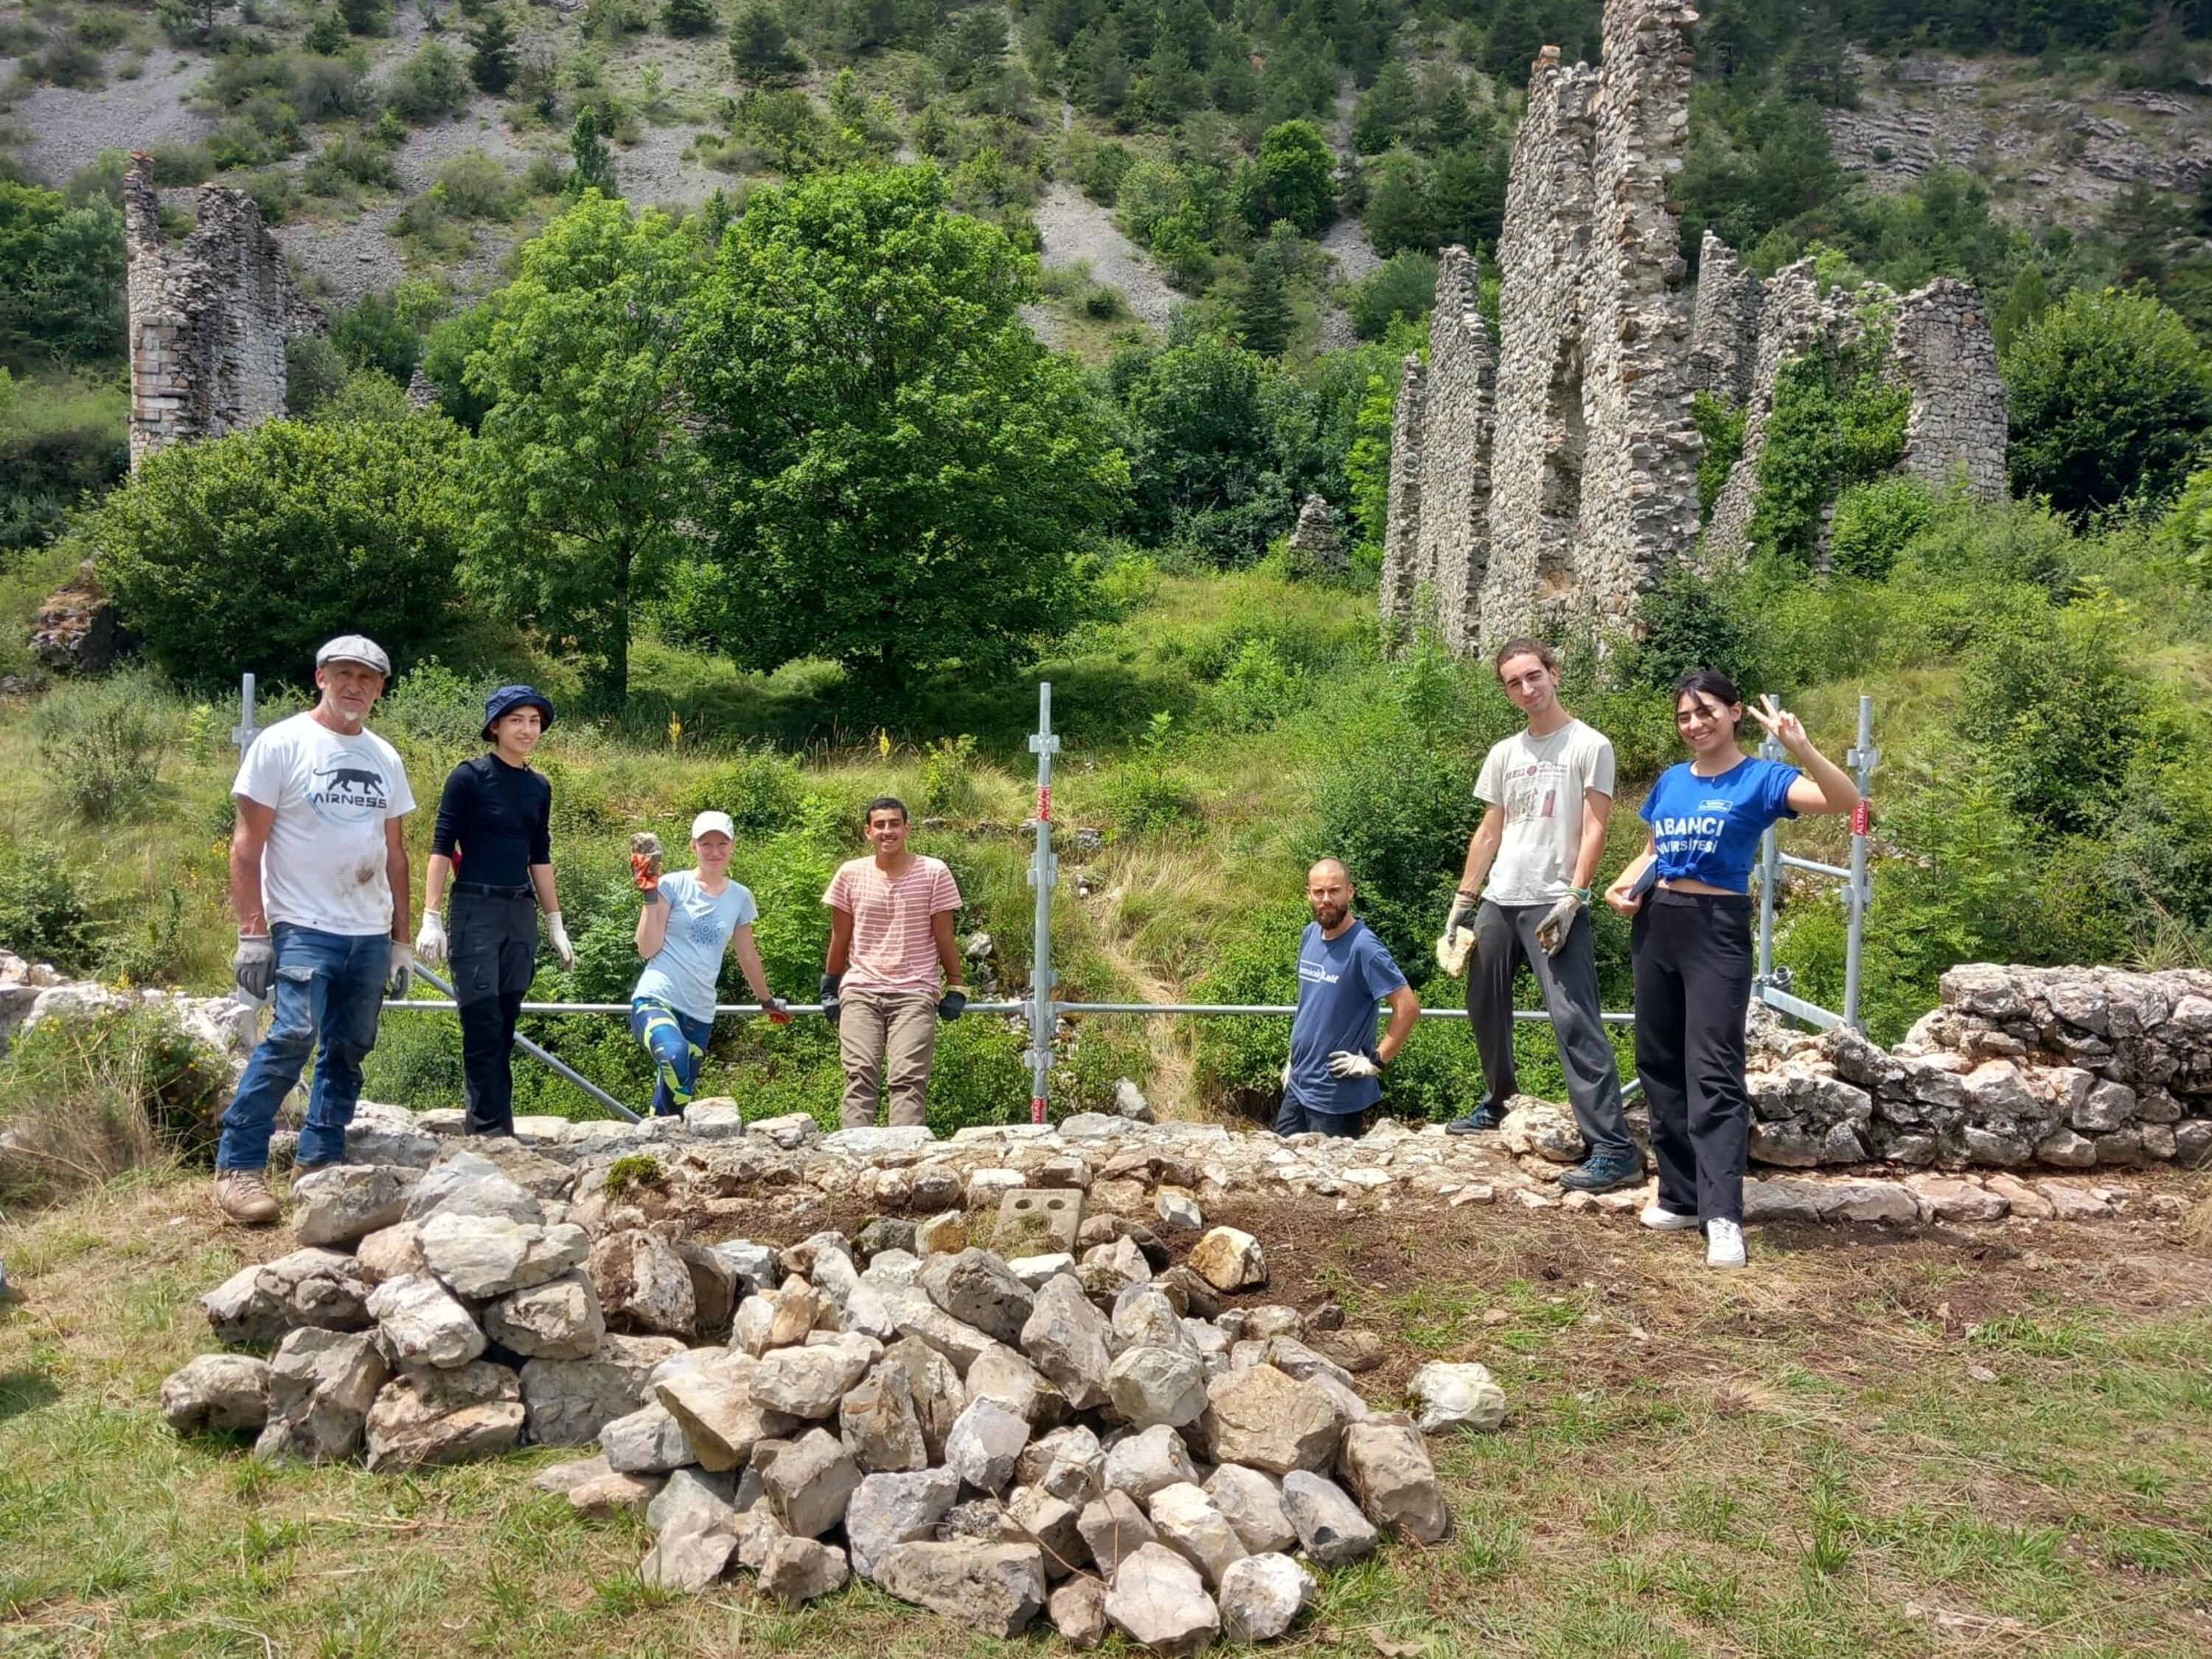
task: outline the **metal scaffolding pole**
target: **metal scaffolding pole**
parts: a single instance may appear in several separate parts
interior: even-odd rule
[[[1051,848],[1051,758],[1060,749],[1060,740],[1051,731],[1051,685],[1040,681],[1038,729],[1029,739],[1029,748],[1037,757],[1036,842],[1028,879],[1036,892],[1031,991],[1029,1012],[1029,1045],[1023,1054],[1031,1069],[1030,1122],[1040,1126],[1046,1121],[1048,1079],[1057,1015],[1053,995],[1056,979],[1051,967],[1049,934],[1052,891],[1057,881],[1057,858]]]

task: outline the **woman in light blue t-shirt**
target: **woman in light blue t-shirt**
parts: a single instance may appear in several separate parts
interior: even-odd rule
[[[1615,911],[1632,917],[1637,1062],[1649,1107],[1659,1190],[1642,1220],[1656,1230],[1705,1228],[1710,1266],[1738,1267],[1745,1261],[1741,1222],[1750,1109],[1745,1079],[1745,1022],[1754,968],[1748,883],[1760,839],[1771,823],[1802,813],[1845,814],[1859,804],[1853,779],[1812,745],[1797,718],[1772,703],[1747,711],[1791,754],[1795,766],[1747,755],[1737,738],[1747,708],[1729,677],[1707,668],[1684,676],[1675,687],[1676,728],[1692,757],[1662,772],[1639,811],[1651,829],[1647,846],[1605,893]]]
[[[774,1024],[790,1023],[785,1003],[769,992],[751,927],[757,909],[750,890],[727,875],[733,846],[733,825],[727,813],[710,811],[698,813],[690,826],[696,869],[660,875],[657,842],[649,854],[633,854],[637,884],[646,900],[635,931],[635,947],[647,963],[632,993],[630,1028],[653,1057],[658,1078],[652,1109],[656,1115],[680,1115],[690,1101],[711,1033],[721,958],[726,950],[733,951],[750,988]]]

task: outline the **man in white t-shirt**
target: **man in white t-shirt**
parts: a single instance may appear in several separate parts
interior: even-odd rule
[[[1601,1023],[1589,906],[1615,782],[1614,751],[1607,738],[1571,716],[1558,702],[1559,659],[1541,641],[1521,637],[1506,642],[1494,656],[1495,669],[1508,695],[1527,718],[1527,727],[1490,750],[1474,791],[1486,810],[1470,841],[1463,875],[1443,935],[1470,926],[1476,941],[1467,967],[1467,1006],[1488,1091],[1484,1105],[1447,1126],[1455,1134],[1497,1128],[1516,1088],[1513,1047],[1513,988],[1523,961],[1537,978],[1552,1022],[1571,1107],[1588,1147],[1588,1161],[1561,1176],[1562,1187],[1597,1193],[1643,1180],[1643,1162],[1624,1117],[1617,1064]]]
[[[908,850],[908,816],[902,801],[884,796],[868,804],[864,822],[874,856],[842,863],[823,896],[832,911],[831,934],[820,987],[823,1012],[838,1028],[845,1080],[841,1122],[845,1128],[872,1127],[882,1093],[890,1094],[889,1124],[896,1127],[924,1124],[938,1020],[957,1018],[965,1006],[962,960],[954,934],[953,917],[963,902],[951,872],[941,860]]]
[[[233,970],[240,989],[256,1000],[273,996],[273,1022],[251,1057],[222,1121],[216,1188],[217,1206],[234,1221],[265,1225],[279,1215],[264,1176],[277,1109],[314,1054],[314,1081],[298,1144],[295,1171],[304,1173],[344,1161],[346,1133],[362,1089],[362,1061],[375,1042],[382,998],[404,995],[413,962],[408,935],[410,876],[399,820],[416,805],[398,752],[362,723],[391,674],[386,653],[365,636],[344,635],[324,644],[316,655],[317,707],[264,731],[244,756],[233,789],[238,815],[229,856],[232,900],[240,927]]]

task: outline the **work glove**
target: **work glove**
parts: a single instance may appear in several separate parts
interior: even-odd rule
[[[1589,896],[1588,889],[1572,889],[1554,904],[1537,925],[1535,934],[1538,944],[1547,954],[1555,956],[1565,945],[1577,917],[1588,904]]]
[[[1478,895],[1462,890],[1456,893],[1444,927],[1443,937],[1449,939],[1460,929],[1472,930],[1480,902]]]
[[[788,1025],[792,1018],[785,1000],[772,994],[761,996],[760,1001],[762,1011],[772,1024],[778,1027]]]
[[[1281,1071],[1280,1081],[1283,1090],[1287,1092],[1291,1082],[1292,1068],[1291,1063],[1287,1058]]]
[[[434,910],[426,910],[413,948],[415,956],[426,963],[435,966],[445,962],[448,955],[447,937],[439,914]]]
[[[405,998],[414,968],[414,951],[404,940],[394,940],[391,944],[385,990],[388,1000],[397,1000]]]
[[[546,929],[550,944],[564,970],[573,970],[575,964],[575,951],[564,927],[562,913],[556,910],[545,914]],[[422,941],[418,939],[416,947],[417,954],[422,954]],[[442,955],[443,942],[441,934],[440,948]]]
[[[274,976],[274,943],[268,934],[240,934],[231,961],[234,981],[240,991],[257,1003],[268,998]]]
[[[638,891],[649,896],[657,894],[662,871],[662,848],[657,836],[650,832],[639,832],[630,837],[630,862],[634,883]]]
[[[842,975],[825,972],[821,977],[819,988],[819,1000],[823,1016],[834,1026],[838,1023],[842,1009],[838,993]]]
[[[937,1006],[937,1012],[939,1019],[947,1021],[957,1019],[965,1008],[968,1000],[963,989],[955,986],[948,989]]]
[[[1472,926],[1479,902],[1477,896],[1463,892],[1456,895],[1444,928],[1434,948],[1439,969],[1455,978],[1464,974],[1468,958],[1474,950],[1476,937]]]
[[[1373,1078],[1380,1074],[1381,1066],[1377,1060],[1363,1053],[1349,1050],[1338,1050],[1330,1054],[1328,1060],[1328,1068],[1331,1076],[1339,1079]]]

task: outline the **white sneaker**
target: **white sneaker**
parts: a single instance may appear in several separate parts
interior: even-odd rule
[[[1746,1255],[1742,1231],[1739,1223],[1717,1218],[1706,1224],[1708,1248],[1707,1266],[1713,1267],[1735,1268],[1746,1266]]]
[[[1641,1224],[1647,1228],[1660,1231],[1683,1231],[1694,1229],[1700,1225],[1700,1218],[1694,1213],[1683,1214],[1666,1209],[1655,1200],[1648,1205],[1640,1213]]]

